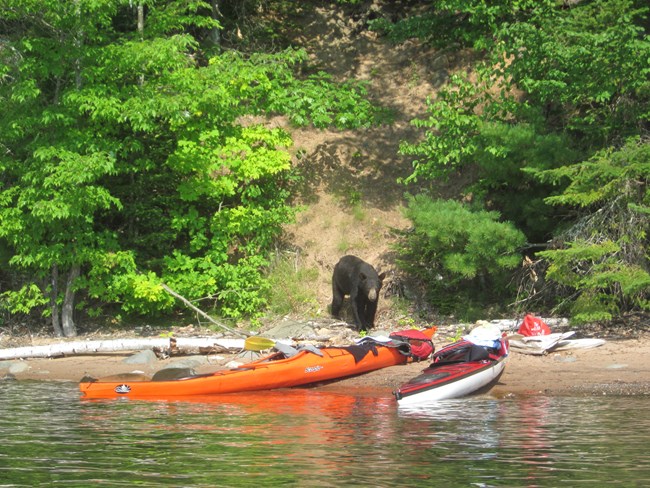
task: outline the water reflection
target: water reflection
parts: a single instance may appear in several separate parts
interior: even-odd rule
[[[494,399],[483,397],[443,401],[431,408],[399,409],[392,397],[325,392],[317,390],[293,390],[166,401],[102,400],[80,400],[74,384],[35,383],[5,383],[0,391],[0,435],[0,486],[70,485],[85,486],[96,483],[111,486],[275,486],[281,483],[290,486],[519,486],[600,485],[645,486],[650,480],[650,462],[645,445],[650,429],[650,419],[644,398],[550,398]]]

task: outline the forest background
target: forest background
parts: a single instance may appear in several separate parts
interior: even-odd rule
[[[55,335],[76,336],[79,324],[171,316],[183,306],[166,290],[174,291],[223,320],[254,326],[272,315],[327,315],[331,269],[340,255],[354,253],[392,271],[384,290],[379,317],[414,324],[453,315],[465,320],[530,311],[568,315],[575,325],[649,311],[650,144],[650,53],[648,6],[642,0],[539,0],[345,1],[333,2],[145,0],[0,0],[0,169],[0,327],[46,320]]]

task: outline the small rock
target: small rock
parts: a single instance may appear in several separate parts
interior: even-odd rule
[[[123,362],[127,364],[148,364],[156,362],[158,360],[156,354],[151,350],[144,350],[136,353],[124,359]]]
[[[208,361],[207,356],[191,356],[176,360],[174,360],[167,365],[162,369],[171,368],[193,368],[207,363]]]
[[[611,364],[607,366],[606,365],[606,369],[623,369],[628,367],[628,365],[626,364]]]
[[[233,361],[235,360],[228,362],[225,366],[228,368],[237,368],[243,365],[244,363],[237,361]]]
[[[31,368],[30,367],[27,363],[23,362],[12,362],[9,367],[8,370],[10,374],[14,374],[21,373],[26,371]]]
[[[576,360],[578,359],[574,356],[567,356],[555,355],[554,354],[553,359],[558,362],[570,363],[578,361]]]
[[[316,332],[317,335],[319,336],[328,337],[332,335],[332,333],[331,329],[327,328],[319,328]]]

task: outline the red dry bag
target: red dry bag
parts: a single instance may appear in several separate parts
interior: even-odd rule
[[[414,329],[404,330],[391,333],[389,337],[395,340],[406,342],[410,345],[410,355],[416,361],[427,359],[434,351],[434,346],[430,336],[435,332],[435,328],[422,331]],[[427,335],[428,331],[431,335]]]
[[[524,336],[538,336],[547,335],[551,333],[551,332],[547,324],[540,318],[536,317],[531,314],[527,314],[524,318],[522,323],[519,328],[518,333]]]

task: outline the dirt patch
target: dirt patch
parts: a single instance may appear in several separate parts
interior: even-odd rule
[[[296,223],[285,227],[287,247],[298,256],[302,266],[318,270],[318,277],[311,285],[315,290],[318,308],[307,312],[326,313],[331,297],[331,275],[334,264],[345,254],[354,254],[382,270],[395,271],[395,254],[391,249],[397,238],[397,231],[408,228],[411,224],[403,215],[406,191],[415,192],[416,188],[398,183],[398,179],[407,177],[412,171],[413,158],[399,154],[400,142],[417,140],[419,131],[410,123],[413,118],[426,114],[426,101],[447,79],[450,73],[466,64],[468,59],[464,54],[450,51],[439,52],[417,41],[394,46],[367,29],[367,18],[390,14],[395,7],[392,2],[374,1],[358,7],[344,6],[337,12],[330,3],[321,8],[317,2],[307,4],[290,23],[302,27],[293,34],[295,43],[307,49],[315,66],[340,80],[355,80],[367,83],[369,97],[379,106],[389,108],[394,118],[394,123],[355,131],[304,129],[290,128],[284,118],[278,117],[267,123],[286,128],[294,139],[293,156],[294,165],[305,178],[296,203],[305,205],[305,210],[299,214]],[[380,326],[393,320],[396,313],[390,301],[384,301],[379,308],[376,321]],[[451,183],[433,190],[448,196],[458,193]]]

